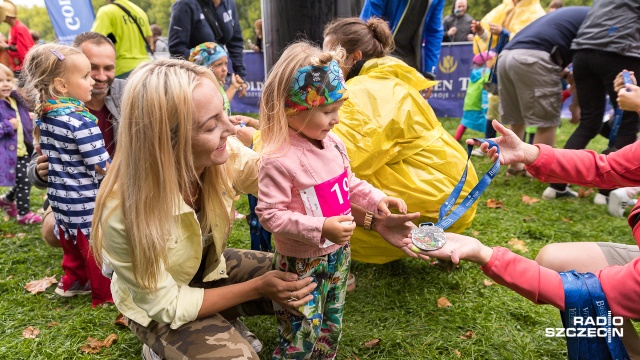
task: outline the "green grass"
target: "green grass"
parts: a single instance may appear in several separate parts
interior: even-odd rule
[[[483,286],[486,278],[475,264],[464,263],[454,273],[446,273],[427,262],[407,259],[381,265],[354,262],[352,269],[358,279],[357,291],[348,294],[345,312],[345,328],[339,350],[338,359],[457,359],[456,350],[466,359],[566,359],[564,338],[544,338],[544,328],[561,326],[557,310],[549,306],[536,306],[507,289],[497,285]],[[118,312],[115,307],[91,309],[88,296],[64,299],[54,294],[54,286],[37,295],[31,295],[22,288],[27,282],[47,276],[61,277],[61,250],[48,247],[40,238],[38,225],[22,227],[12,220],[4,221],[0,220],[0,359],[68,359],[73,358],[140,359],[141,343],[126,329],[112,324]],[[593,195],[579,199],[563,199],[526,205],[520,201],[523,194],[539,198],[546,185],[523,178],[506,178],[503,169],[480,199],[476,218],[465,234],[475,236],[487,244],[505,246],[511,237],[525,241],[529,250],[524,255],[533,259],[542,246],[555,242],[584,241],[609,241],[634,243],[625,220],[608,216],[606,208],[592,204]],[[268,359],[277,341],[275,318],[258,317],[244,320],[265,344],[262,359]],[[102,339],[112,332],[120,338],[113,346],[96,355],[86,355],[79,350],[89,336]],[[236,223],[229,244],[241,248],[249,248],[248,225],[241,221]],[[576,126],[566,123],[559,130],[558,145],[562,146]],[[472,158],[478,174],[483,174],[491,165],[487,158]],[[42,331],[36,339],[24,339],[21,332],[30,325]],[[504,209],[487,209],[486,200],[491,198],[504,201]],[[35,190],[32,195],[32,208],[42,205],[43,192]],[[443,119],[444,127],[452,134],[458,124],[457,119]],[[447,308],[438,308],[436,300],[446,296],[454,306]],[[592,142],[591,149],[602,150],[607,144],[600,137]],[[381,339],[380,346],[365,348],[365,342],[376,338]],[[471,340],[460,338],[470,329],[477,336]],[[247,213],[246,197],[239,203],[239,211]],[[483,135],[469,130],[466,137]],[[24,234],[23,237],[6,237],[10,234]],[[57,322],[57,326],[47,327],[50,322]]]

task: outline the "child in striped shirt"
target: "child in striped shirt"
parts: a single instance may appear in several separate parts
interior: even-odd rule
[[[61,243],[63,250],[62,266],[65,273],[54,292],[64,297],[91,293],[93,307],[106,302],[113,302],[110,290],[110,280],[103,276],[92,255],[89,243],[94,204],[100,180],[106,173],[110,160],[95,116],[85,107],[84,102],[91,99],[91,92],[94,82],[90,76],[91,64],[85,55],[75,48],[53,44],[46,44],[33,48],[27,55],[24,68],[26,75],[26,89],[39,104],[36,109],[37,123],[35,134],[43,152],[49,159],[48,186],[47,192],[55,219],[55,232]]]

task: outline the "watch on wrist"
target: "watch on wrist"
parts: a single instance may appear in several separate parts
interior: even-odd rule
[[[367,210],[364,220],[363,228],[368,231],[372,230],[371,229],[372,224],[373,220],[373,212]]]

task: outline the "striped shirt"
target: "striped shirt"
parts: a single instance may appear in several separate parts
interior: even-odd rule
[[[54,214],[56,226],[54,231],[59,239],[58,226],[64,231],[65,237],[73,239],[74,244],[78,228],[86,237],[90,239],[90,233],[93,213],[99,182],[104,176],[95,172],[95,164],[104,170],[107,163],[110,159],[105,147],[104,141],[97,124],[76,113],[72,112],[66,115],[46,116],[42,118],[40,143],[43,154],[48,156],[49,161],[47,194]]]

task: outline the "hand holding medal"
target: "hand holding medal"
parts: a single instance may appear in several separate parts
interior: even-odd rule
[[[423,223],[417,228],[411,229],[412,246],[411,250],[417,253],[421,251],[432,251],[442,248],[446,242],[446,237],[444,231],[458,220],[472,205],[487,187],[498,172],[500,168],[500,162],[496,156],[494,164],[467,196],[451,213],[449,213],[459,196],[466,180],[468,168],[468,164],[473,146],[474,145],[468,144],[468,155],[467,164],[460,180],[444,203],[440,209],[439,220],[436,224],[430,223]],[[500,149],[497,143],[492,140],[482,139],[473,139],[483,143],[489,143],[489,149],[496,148],[495,153],[499,155]]]

